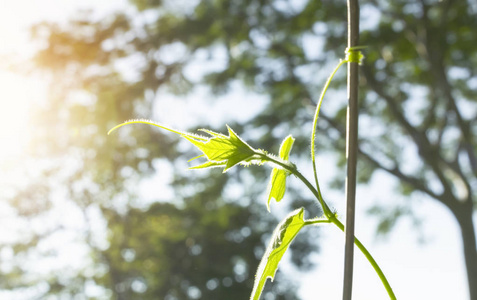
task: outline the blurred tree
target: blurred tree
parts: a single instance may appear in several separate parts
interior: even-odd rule
[[[135,209],[122,216],[112,209],[106,212],[109,223],[111,246],[101,253],[101,258],[109,266],[109,271],[97,281],[106,286],[115,287],[115,299],[248,299],[253,285],[252,279],[256,268],[257,254],[263,253],[261,236],[266,233],[271,224],[250,215],[249,211],[236,204],[222,204],[218,201],[209,200],[201,195],[190,200],[186,208],[180,209],[173,204],[161,203],[154,204],[146,211]],[[295,288],[285,279],[271,291],[269,286],[268,292],[273,299],[297,299]],[[216,196],[213,192],[210,196]]]
[[[245,133],[255,127],[256,144],[268,150],[289,132],[298,137],[294,153],[307,154],[306,132],[301,129],[311,122],[312,108],[319,94],[329,62],[343,55],[346,30],[346,3],[342,1],[221,0],[185,1],[130,1],[136,9],[95,22],[87,16],[76,16],[65,29],[49,24],[38,25],[34,31],[44,47],[37,57],[38,64],[56,74],[54,88],[57,103],[50,103],[50,113],[45,113],[45,122],[55,124],[66,123],[68,127],[57,126],[45,134],[54,138],[45,147],[67,144],[90,150],[82,156],[87,170],[100,185],[101,199],[110,199],[122,189],[124,178],[120,178],[121,170],[128,166],[135,172],[152,171],[151,160],[159,155],[170,157],[175,155],[171,142],[162,135],[143,128],[126,133],[119,139],[105,137],[99,134],[119,122],[138,115],[147,117],[160,87],[167,86],[171,92],[186,93],[198,84],[208,84],[215,93],[226,93],[237,79],[254,92],[269,94],[271,100],[260,115],[242,128]],[[360,181],[367,182],[376,171],[390,174],[399,181],[400,190],[408,199],[427,198],[443,203],[452,213],[460,226],[471,300],[477,300],[477,253],[473,219],[477,169],[476,148],[477,114],[475,106],[477,53],[475,49],[476,6],[468,1],[433,0],[407,1],[362,0],[361,4],[363,17],[361,43],[368,46],[362,72],[361,123],[367,130],[361,132]],[[344,133],[345,103],[343,95],[325,104],[319,124],[321,145],[344,153]],[[372,210],[382,218],[381,229],[389,230],[399,216],[412,211],[413,200],[395,208],[383,202]],[[86,91],[93,99],[86,103],[64,96],[65,88]],[[203,63],[205,76],[197,76],[193,63]],[[117,70],[121,65],[128,70],[129,78]],[[335,87],[342,88],[343,78]],[[138,155],[138,145],[145,149]]]
[[[103,299],[113,297],[119,299],[210,299],[227,297],[231,299],[248,297],[252,289],[254,273],[267,242],[262,236],[269,237],[276,222],[255,199],[262,195],[267,183],[266,175],[260,180],[253,181],[257,185],[224,197],[226,187],[253,183],[248,175],[240,175],[233,169],[228,177],[215,172],[200,172],[195,175],[176,172],[171,184],[175,195],[166,201],[174,204],[161,203],[164,199],[150,205],[138,199],[139,184],[144,177],[164,172],[162,165],[155,164],[163,158],[176,161],[179,169],[184,167],[184,159],[175,159],[187,151],[161,133],[146,127],[126,129],[117,135],[108,137],[104,134],[114,125],[134,117],[151,117],[156,93],[164,86],[177,93],[184,93],[192,89],[192,83],[181,74],[184,63],[175,62],[162,69],[156,61],[171,53],[174,59],[179,58],[172,49],[159,53],[155,35],[142,29],[153,25],[144,13],[120,14],[98,21],[88,12],[81,12],[65,26],[43,23],[33,28],[33,34],[42,48],[34,60],[52,80],[49,100],[39,106],[35,121],[36,129],[30,152],[37,162],[29,161],[36,169],[35,176],[30,176],[27,188],[20,185],[9,203],[17,216],[32,226],[21,228],[25,233],[16,240],[2,244],[2,262],[4,266],[2,288],[36,299],[49,297]],[[306,255],[317,250],[315,234],[302,234],[292,249],[292,262],[304,271],[313,265]],[[270,299],[297,299],[294,283],[267,286]],[[74,263],[61,263],[63,250],[78,258]],[[106,229],[98,225],[98,214],[107,224]],[[163,183],[159,185],[158,197],[162,196]]]

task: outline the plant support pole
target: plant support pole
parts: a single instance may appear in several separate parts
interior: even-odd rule
[[[343,300],[351,300],[352,294],[353,270],[354,240],[355,206],[356,182],[356,178],[358,131],[358,63],[349,61],[348,66],[347,88],[348,94],[347,123],[346,149],[347,163],[346,194],[346,212],[345,235],[345,256],[344,269],[343,292]],[[359,40],[359,7],[358,0],[347,0],[348,12],[348,49],[358,46]]]

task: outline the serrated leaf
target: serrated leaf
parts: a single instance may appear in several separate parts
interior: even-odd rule
[[[202,151],[209,161],[218,162],[225,162],[224,172],[241,162],[245,162],[252,158],[255,154],[255,150],[242,140],[231,128],[227,126],[229,136],[227,136],[207,130],[202,130],[213,136],[206,141],[200,140],[187,136],[183,136],[185,138]]]
[[[221,133],[219,133],[212,131],[211,130],[202,128],[203,129],[199,129],[199,131],[205,132],[214,137],[228,138],[227,137],[227,136]]]
[[[305,226],[304,215],[304,208],[300,208],[289,214],[276,228],[270,241],[266,251],[259,265],[255,278],[254,287],[251,295],[250,300],[259,300],[267,279],[270,278],[272,283],[278,267],[278,265],[284,254],[293,240],[301,229]]]
[[[186,139],[199,149],[204,154],[195,158],[197,158],[205,155],[208,161],[198,166],[191,167],[190,169],[198,169],[216,167],[224,167],[224,172],[239,163],[246,165],[253,163],[262,164],[262,160],[256,159],[255,154],[264,152],[259,150],[255,150],[245,142],[227,125],[229,136],[206,129],[199,129],[202,131],[210,135],[212,137],[206,137],[191,133],[179,131],[149,120],[130,120],[114,127],[107,133],[109,134],[118,128],[125,125],[139,123],[152,125],[169,131],[177,134]]]
[[[274,168],[271,173],[269,185],[269,196],[267,202],[267,208],[270,212],[270,203],[272,198],[274,198],[276,202],[280,202],[283,198],[285,193],[286,187],[286,178],[290,173],[286,170],[278,168]],[[290,135],[284,139],[280,147],[279,154],[280,158],[286,162],[289,158],[289,154],[292,148],[295,139]]]

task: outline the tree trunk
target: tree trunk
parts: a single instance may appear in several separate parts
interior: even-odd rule
[[[463,248],[466,268],[468,281],[469,293],[471,300],[477,300],[477,255],[476,236],[472,217],[473,213],[473,207],[472,202],[462,203],[458,209],[453,211],[454,214],[459,224],[460,229],[463,242]]]

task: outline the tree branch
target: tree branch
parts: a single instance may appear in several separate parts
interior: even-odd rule
[[[369,86],[371,88],[386,102],[388,107],[398,122],[413,140],[418,149],[419,156],[429,165],[441,183],[444,189],[443,196],[447,197],[451,201],[456,199],[452,192],[452,187],[438,164],[443,163],[448,164],[439,153],[439,148],[431,144],[424,132],[420,131],[409,123],[402,110],[397,105],[394,99],[386,93],[384,91],[382,85],[378,83],[372,75],[368,67],[363,66],[362,70]]]
[[[433,28],[429,23],[426,4],[422,1],[423,13],[422,20],[424,23],[425,32],[426,36],[425,43],[426,50],[429,54],[427,58],[431,67],[431,71],[430,75],[434,78],[436,89],[440,90],[443,96],[449,104],[450,109],[455,113],[457,124],[462,134],[463,143],[463,147],[468,157],[473,174],[477,176],[477,157],[473,150],[474,140],[470,126],[470,123],[463,118],[456,101],[452,94],[452,88],[450,84],[446,70],[443,64],[444,60],[444,53],[448,47],[441,37],[446,36],[446,28],[449,6],[452,5],[451,1],[446,1],[447,7],[443,8],[444,12],[439,28]]]
[[[431,197],[441,201],[441,196],[435,193],[431,189],[427,188],[425,182],[418,178],[405,174],[396,166],[393,168],[388,168],[386,167],[372,156],[363,150],[360,146],[358,149],[359,155],[375,166],[375,167],[384,171],[411,185],[414,188],[430,196]],[[321,113],[321,118],[327,121],[327,123],[341,134],[344,134],[344,129],[334,120],[323,113]]]

